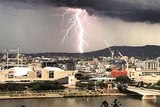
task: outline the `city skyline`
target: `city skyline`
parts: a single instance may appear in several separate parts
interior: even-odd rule
[[[0,49],[11,49],[16,48],[19,44],[21,52],[79,52],[78,47],[77,49],[78,43],[77,36],[69,37],[63,44],[62,41],[63,37],[65,34],[64,32],[68,26],[68,22],[70,17],[76,13],[72,12],[64,17],[58,16],[57,14],[61,15],[70,7],[74,8],[85,9],[88,13],[86,18],[87,18],[88,23],[83,22],[84,30],[89,34],[84,38],[88,43],[88,45],[84,47],[84,51],[93,51],[102,49],[106,48],[104,40],[106,40],[110,46],[132,46],[155,45],[160,45],[159,40],[160,31],[159,30],[160,26],[159,22],[160,22],[158,13],[160,13],[159,10],[160,2],[156,0],[148,3],[148,0],[132,1],[122,0],[118,1],[116,0],[110,1],[102,0],[102,3],[106,2],[107,6],[105,5],[95,7],[94,4],[98,1],[93,0],[93,3],[88,0],[87,4],[78,6],[77,3],[82,3],[76,0],[71,4],[69,5],[64,2],[59,2],[55,0],[37,0],[37,2],[31,2],[34,0],[25,0],[21,2],[20,0],[5,0],[7,1],[0,0],[0,25],[1,23],[0,32]],[[126,5],[122,5],[123,2]],[[118,7],[123,6],[125,7]]]

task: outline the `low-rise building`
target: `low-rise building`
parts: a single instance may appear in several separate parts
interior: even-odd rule
[[[136,73],[135,80],[138,82],[142,81],[146,83],[157,83],[158,80],[160,80],[160,70],[137,70]]]
[[[75,85],[76,81],[76,80],[74,75],[78,72],[76,71],[65,71],[61,69],[56,67],[52,67],[38,68],[33,70],[33,69],[25,67],[12,67],[14,68],[7,69],[0,72],[0,82],[3,83],[30,83],[36,81],[44,81],[49,80],[51,81],[56,80],[60,80],[66,78],[68,78],[66,83],[68,84]]]
[[[125,75],[127,76],[127,71],[123,70],[120,70],[112,69],[111,73],[111,77],[113,78],[117,78],[115,77]]]

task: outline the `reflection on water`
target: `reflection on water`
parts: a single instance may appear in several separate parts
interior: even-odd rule
[[[0,107],[21,107],[21,105],[25,105],[27,107],[100,107],[102,101],[107,100],[108,103],[109,101],[109,107],[111,107],[111,102],[112,104],[115,98],[119,100],[122,105],[121,107],[160,107],[160,98],[157,98],[157,100],[142,100],[138,97],[139,98],[128,96],[106,96],[104,97],[88,97],[70,98],[59,98],[41,99],[25,99],[7,100],[0,100]]]

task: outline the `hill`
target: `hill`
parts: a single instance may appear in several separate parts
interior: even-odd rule
[[[130,56],[138,57],[151,58],[160,57],[160,46],[152,45],[147,45],[145,46],[116,46],[110,47],[111,49],[115,51],[115,55],[117,56],[118,54],[117,50],[121,52],[124,56],[128,56],[132,57]],[[54,56],[52,55],[61,56],[87,56],[91,57],[104,56],[111,56],[111,54],[108,48],[100,50],[96,51],[88,52],[82,54],[78,53],[55,53],[51,52],[45,53],[40,53],[32,54],[32,55],[36,56],[34,55],[39,56]]]

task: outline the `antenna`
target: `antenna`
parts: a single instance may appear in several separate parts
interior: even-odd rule
[[[111,54],[111,59],[113,59],[114,55],[114,50],[112,51],[108,44],[106,40],[104,40],[107,47],[108,47]]]
[[[18,68],[19,66],[19,55],[20,57],[19,50],[19,46],[18,44],[17,51],[17,58]]]

